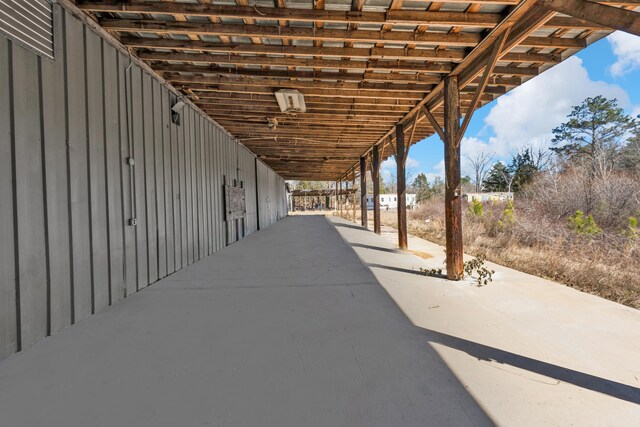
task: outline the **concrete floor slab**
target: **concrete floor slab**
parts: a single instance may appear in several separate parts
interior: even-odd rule
[[[333,216],[331,221],[345,240],[355,251],[413,324],[424,329],[431,347],[435,349],[493,421],[500,425],[535,426],[548,425],[611,426],[640,426],[640,311],[537,277],[491,263],[487,265],[496,271],[493,282],[486,286],[477,287],[470,278],[458,283],[422,275],[420,269],[443,268],[444,250],[441,246],[413,237],[409,238],[409,249],[417,251],[420,256],[397,249],[397,231],[383,226],[382,237]]]
[[[336,228],[324,216],[290,217],[149,287],[123,301],[0,363],[0,425],[19,426],[362,426],[489,425],[491,421],[429,342],[430,332],[411,324],[348,244],[339,235]],[[392,244],[371,233],[349,228],[353,232],[371,235],[374,245]]]

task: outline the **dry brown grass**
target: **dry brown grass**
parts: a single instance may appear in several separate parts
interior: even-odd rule
[[[532,212],[520,211],[516,202],[516,220],[513,224],[500,226],[499,222],[504,216],[505,204],[484,205],[484,214],[480,217],[468,211],[463,214],[463,236],[466,253],[473,255],[485,254],[490,261],[531,274],[547,278],[608,299],[636,308],[640,308],[640,250],[640,242],[623,236],[618,230],[606,230],[596,236],[580,236],[568,227],[565,220],[551,221]],[[443,200],[433,200],[426,203],[418,210],[409,212],[409,233],[442,245],[445,241]],[[396,212],[382,212],[382,224],[396,226]]]

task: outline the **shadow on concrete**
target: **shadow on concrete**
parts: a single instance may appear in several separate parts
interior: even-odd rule
[[[349,228],[358,230],[367,231],[364,227],[354,224],[350,224],[336,223],[331,224],[337,227]]]
[[[427,276],[422,272],[418,270],[415,270],[398,267],[387,265],[372,263],[368,263],[367,266],[371,268],[379,268],[404,273],[418,275],[423,276]]]
[[[512,366],[552,378],[557,380],[633,403],[640,404],[640,388],[599,377],[546,362],[485,345],[454,336],[423,328],[427,332],[428,340],[452,348],[462,351],[480,360],[491,361]]]
[[[640,404],[640,388],[621,383],[528,357],[436,331],[415,325],[426,332],[427,340],[432,343],[436,343],[465,352],[471,356],[480,360],[491,361],[519,368],[583,388],[636,404]],[[370,268],[378,268],[410,274],[421,275],[426,275],[419,271],[394,266],[389,264],[369,263],[362,262]],[[396,253],[400,251],[381,246],[377,246],[350,242],[343,237],[346,244],[352,247],[364,247],[369,249]],[[337,227],[349,225],[334,223]],[[379,283],[374,277],[375,282]]]
[[[396,249],[386,248],[378,246],[364,244],[358,243],[347,243],[349,246],[354,247],[364,248],[367,249],[380,251],[397,254],[398,253],[402,253],[402,252]]]

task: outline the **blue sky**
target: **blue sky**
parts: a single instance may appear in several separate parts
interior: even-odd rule
[[[475,112],[462,142],[462,164],[463,174],[471,175],[470,169],[463,156],[485,151],[493,155],[496,160],[506,160],[516,151],[525,146],[549,146],[552,129],[564,121],[572,106],[578,104],[587,97],[599,95],[618,99],[620,106],[633,115],[640,115],[640,38],[624,33],[617,32],[591,45],[587,48]],[[436,176],[443,176],[443,145],[437,135],[421,141],[411,147],[407,167],[410,178],[421,172],[426,173],[430,181]],[[395,162],[390,158],[382,166],[382,172],[386,179],[395,172]]]

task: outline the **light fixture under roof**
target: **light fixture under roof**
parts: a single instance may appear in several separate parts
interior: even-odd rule
[[[302,113],[306,112],[306,107],[303,94],[296,90],[290,89],[282,89],[275,92],[275,95],[280,108],[283,113],[287,113],[296,112]]]

